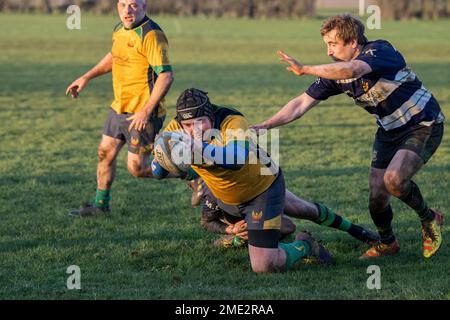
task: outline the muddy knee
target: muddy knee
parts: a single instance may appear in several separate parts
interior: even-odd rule
[[[107,160],[108,156],[108,150],[102,147],[99,147],[97,151],[98,157],[99,162],[105,162]]]
[[[269,273],[273,273],[278,271],[274,268],[274,263],[268,260],[264,261],[258,261],[258,263],[252,263],[252,269],[254,273],[262,274]]]
[[[384,183],[386,188],[391,195],[398,197],[402,195],[408,183],[397,171],[388,171],[384,176]]]

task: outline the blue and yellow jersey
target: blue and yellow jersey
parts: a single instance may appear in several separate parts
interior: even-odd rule
[[[114,31],[112,41],[113,39],[112,51],[113,61],[112,72],[114,95],[114,100],[111,107],[119,114],[128,113],[135,113],[141,110],[148,101],[154,85],[158,76],[161,72],[173,70],[169,62],[168,51],[168,41],[162,29],[153,21],[146,16],[142,23],[137,27],[133,29],[125,29],[122,23],[117,25]],[[164,116],[166,112],[163,105],[159,105],[157,112],[159,117]]]
[[[255,198],[267,190],[276,179],[277,175],[261,175],[262,168],[266,167],[259,159],[254,163],[248,161],[238,170],[230,170],[217,165],[192,165],[192,169],[202,178],[214,196],[226,204],[233,205],[239,205]],[[228,108],[220,107],[216,107],[215,114],[214,128],[220,132],[221,137],[217,137],[208,143],[223,147],[227,145],[229,138],[237,139],[229,135],[229,130],[246,131],[249,129],[247,121],[243,115],[236,111]],[[164,130],[170,132],[183,130],[179,122],[173,119]]]

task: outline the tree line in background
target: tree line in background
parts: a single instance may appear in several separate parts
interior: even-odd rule
[[[450,17],[450,0],[403,0],[399,1],[387,0],[378,0],[377,3],[381,8],[383,17],[391,19],[400,20],[416,18],[429,20],[430,19],[446,18]]]
[[[315,0],[148,0],[148,11],[154,14],[164,14],[185,16],[202,15],[220,17],[224,16],[257,18],[258,17],[294,17],[315,16]],[[83,11],[91,11],[96,13],[105,14],[115,11],[117,1],[113,0],[0,0],[0,11],[36,12],[43,13],[66,12],[67,7],[72,4],[79,5]]]
[[[263,17],[312,17],[316,15],[317,9],[317,0],[312,0],[148,0],[149,11],[153,14],[165,14],[186,16],[195,15],[201,15],[219,17],[223,16],[256,18]],[[13,12],[65,13],[68,6],[72,4],[79,5],[83,11],[89,11],[99,14],[107,14],[116,10],[116,0],[0,0],[0,11]],[[450,17],[450,0],[377,0],[376,3],[380,6],[383,17],[398,20],[415,18],[424,19],[435,19],[443,17]]]

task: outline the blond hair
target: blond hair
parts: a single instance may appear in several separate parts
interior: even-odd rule
[[[357,40],[358,45],[362,45],[367,44],[368,40],[364,34],[365,32],[365,28],[363,23],[349,14],[343,14],[330,17],[326,20],[324,22],[321,29],[321,33],[322,37],[326,34],[333,30],[337,31],[336,35],[339,39],[344,41],[344,44],[348,44],[354,40]]]

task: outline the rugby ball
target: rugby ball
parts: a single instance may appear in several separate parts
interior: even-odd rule
[[[155,139],[154,157],[159,164],[166,170],[171,173],[177,175],[185,173],[189,170],[191,163],[190,140],[190,136],[181,131],[176,131],[172,132],[164,132]]]

